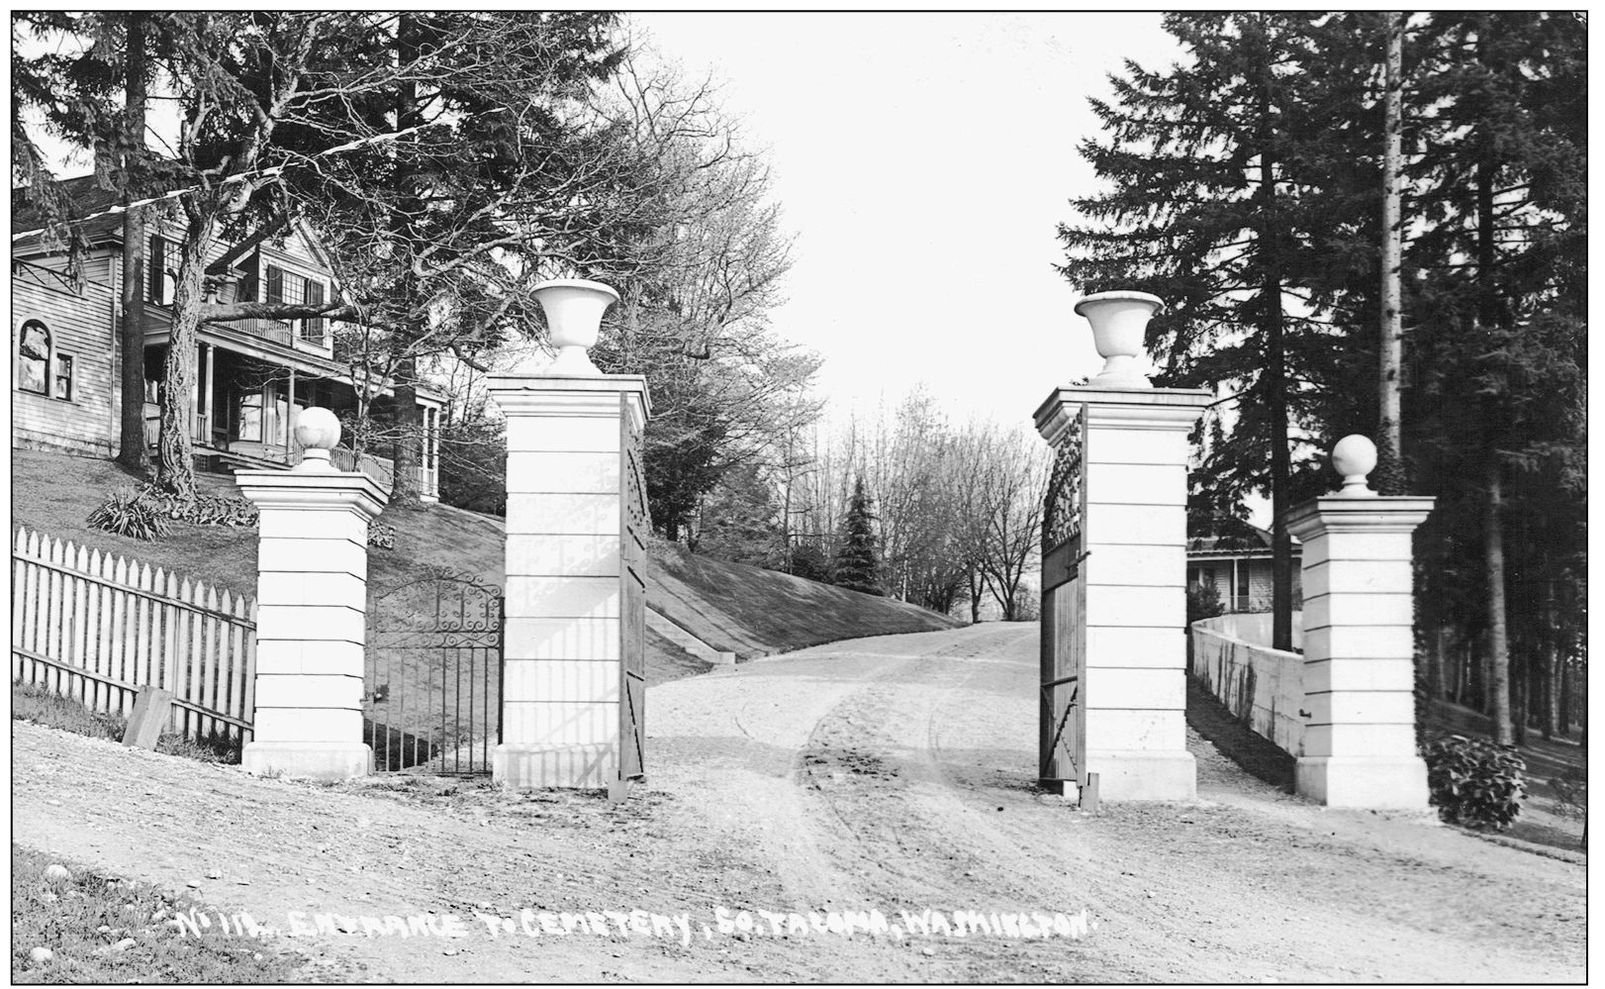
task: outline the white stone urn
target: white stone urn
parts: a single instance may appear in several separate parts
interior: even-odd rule
[[[620,298],[614,289],[602,283],[583,279],[550,279],[537,284],[533,291],[546,316],[552,345],[559,349],[556,359],[543,373],[560,374],[596,375],[601,373],[588,357],[588,349],[596,343],[603,313]]]
[[[302,460],[294,469],[299,471],[325,473],[334,471],[329,452],[338,444],[343,429],[335,415],[330,409],[319,407],[310,407],[298,412],[294,432],[295,438],[302,448]]]
[[[1344,481],[1338,495],[1345,497],[1374,497],[1377,493],[1368,486],[1368,476],[1376,467],[1378,460],[1377,448],[1372,440],[1361,434],[1352,434],[1339,439],[1331,451],[1331,461],[1334,468]]]
[[[1139,389],[1152,388],[1152,384],[1140,368],[1139,356],[1143,351],[1146,328],[1151,317],[1163,308],[1163,301],[1159,297],[1146,293],[1131,291],[1112,291],[1085,296],[1075,305],[1074,311],[1088,320],[1092,327],[1096,349],[1106,362],[1104,368],[1089,381],[1092,386]]]

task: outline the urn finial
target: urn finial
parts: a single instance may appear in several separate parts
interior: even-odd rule
[[[601,373],[588,356],[588,349],[597,342],[602,317],[609,306],[618,301],[619,293],[604,283],[581,279],[550,279],[537,284],[533,291],[545,314],[550,332],[551,343],[559,349],[556,360],[540,373],[556,374],[596,375]]]
[[[1090,385],[1113,388],[1144,389],[1154,387],[1138,365],[1138,355],[1142,353],[1146,328],[1151,317],[1163,309],[1164,303],[1159,297],[1146,293],[1131,291],[1112,291],[1085,296],[1075,305],[1074,311],[1088,320],[1092,327],[1097,352],[1106,360],[1104,368],[1090,380]]]
[[[1348,497],[1373,497],[1377,493],[1369,487],[1367,477],[1376,466],[1378,461],[1377,449],[1373,441],[1364,435],[1352,434],[1341,438],[1332,448],[1331,461],[1334,468],[1344,481],[1338,495]]]

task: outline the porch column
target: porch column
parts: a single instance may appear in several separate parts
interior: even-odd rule
[[[517,787],[608,787],[618,781],[620,761],[623,600],[622,584],[624,484],[621,462],[626,426],[644,424],[650,406],[643,376],[600,374],[585,354],[604,309],[617,295],[597,283],[567,282],[589,296],[589,336],[582,346],[566,346],[556,364],[538,371],[490,376],[487,390],[506,416],[507,441],[502,722],[502,741],[492,756],[494,780]],[[543,298],[556,344],[565,319]]]
[[[292,459],[295,452],[295,429],[297,421],[296,401],[297,375],[295,367],[291,365],[288,369],[289,377],[287,393],[286,426],[286,434],[285,438],[286,458],[288,462],[296,462]]]
[[[1213,398],[1207,390],[1155,388],[1134,368],[1149,314],[1162,305],[1157,297],[1114,291],[1084,298],[1075,309],[1092,322],[1096,343],[1109,364],[1087,385],[1057,389],[1035,414],[1037,428],[1049,442],[1058,442],[1067,428],[1083,428],[1084,512],[1080,531],[1084,588],[1084,630],[1069,631],[1085,635],[1080,701],[1085,706],[1085,771],[1098,774],[1101,797],[1114,800],[1190,800],[1196,798],[1196,764],[1186,747],[1185,705],[1186,529],[1188,433]]]
[[[340,423],[327,409],[311,408],[300,419],[298,439],[306,449],[302,463],[288,471],[242,471],[235,475],[243,495],[260,509],[259,532],[254,737],[244,748],[241,761],[248,772],[339,779],[368,774],[372,765],[371,747],[363,741],[364,650],[366,626],[366,543],[369,522],[380,513],[388,498],[373,480],[362,473],[335,471],[327,452],[339,442]]]
[[[1333,466],[1345,480],[1339,493],[1314,499],[1291,510],[1289,531],[1302,541],[1304,711],[1309,712],[1301,754],[1296,763],[1297,793],[1329,806],[1426,810],[1428,805],[1427,769],[1415,746],[1412,534],[1435,506],[1432,497],[1380,497],[1367,486],[1366,476],[1376,465],[1376,446],[1364,436],[1347,436],[1332,449]]]

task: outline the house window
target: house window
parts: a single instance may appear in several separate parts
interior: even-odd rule
[[[172,276],[167,265],[167,241],[159,235],[152,235],[149,240],[149,246],[146,262],[146,300],[159,305],[168,305],[172,303],[171,294]]]
[[[259,260],[254,254],[248,260],[241,263],[237,268],[240,273],[240,280],[236,292],[236,300],[241,301],[257,301]]]
[[[54,393],[56,398],[68,401],[72,401],[74,368],[73,357],[65,354],[57,354],[55,360],[55,370]]]
[[[1238,562],[1235,568],[1236,579],[1235,596],[1240,599],[1248,599],[1250,592],[1250,573],[1251,565],[1249,561],[1243,560]]]
[[[29,320],[23,324],[20,332],[17,388],[45,396],[49,394],[48,372],[51,347],[50,333],[44,324],[36,320]]]
[[[268,265],[266,271],[266,303],[281,303],[285,302],[284,289],[285,285],[284,270],[276,266]]]
[[[326,320],[321,317],[306,319],[303,323],[302,340],[320,346],[324,339]],[[305,301],[310,306],[322,305],[325,301],[325,288],[324,283],[308,279],[305,283]]]
[[[236,434],[238,439],[244,441],[263,442],[262,421],[263,392],[259,391],[245,392],[239,395],[236,409],[237,423]]]

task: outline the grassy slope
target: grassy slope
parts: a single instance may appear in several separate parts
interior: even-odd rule
[[[856,636],[950,627],[955,622],[920,608],[764,570],[697,557],[673,545],[653,545],[649,604],[709,643],[745,658]],[[84,518],[113,489],[138,482],[112,461],[13,449],[13,522],[55,536],[166,568],[240,593],[255,594],[256,532],[176,523],[165,539],[147,543],[86,528]],[[442,506],[424,510],[387,509],[380,520],[397,527],[396,549],[369,551],[370,587],[378,589],[400,581],[419,563],[439,564],[466,571],[495,586],[502,583],[502,529],[500,520]],[[699,672],[707,667],[648,630],[648,681],[657,682]],[[201,475],[202,489],[229,494],[233,483],[227,478]]]
[[[916,606],[843,589],[769,570],[719,561],[690,553],[679,545],[661,544],[653,547],[654,579],[648,591],[649,604],[710,644],[748,658],[838,639],[898,632],[915,632],[953,627],[962,623]]]

